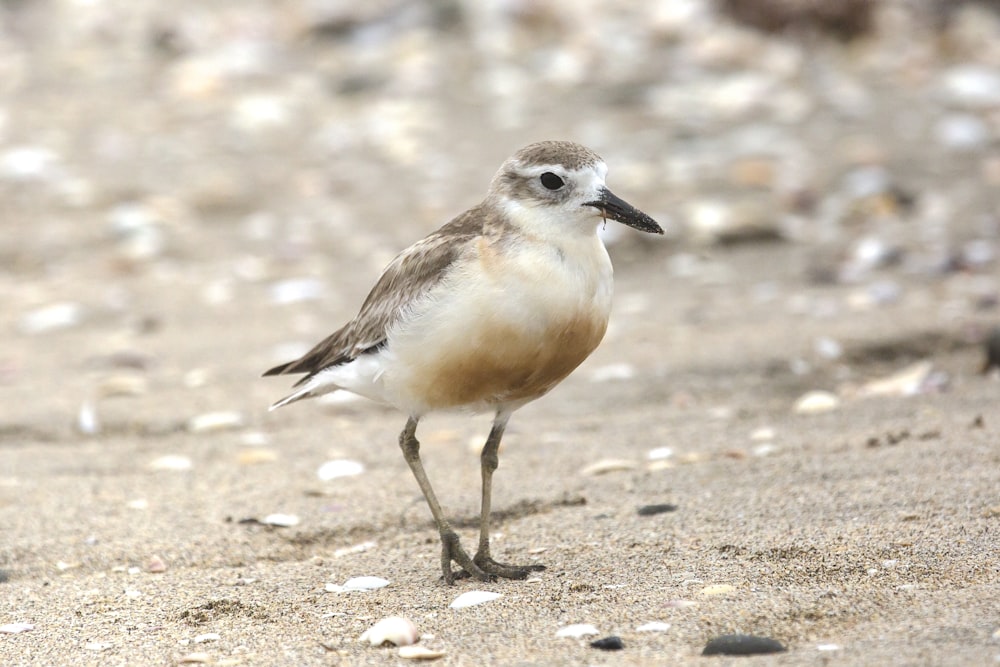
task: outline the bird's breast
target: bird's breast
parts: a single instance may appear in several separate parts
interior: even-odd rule
[[[481,247],[474,258],[455,270],[391,337],[389,346],[396,361],[386,373],[387,386],[401,396],[400,402],[420,403],[423,410],[458,408],[487,409],[505,403],[524,403],[545,394],[573,371],[600,344],[606,330],[611,306],[612,282],[610,262],[599,239],[596,246],[566,249],[527,247],[510,249]]]

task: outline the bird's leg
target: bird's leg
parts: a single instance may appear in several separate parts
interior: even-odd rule
[[[499,563],[492,558],[490,550],[490,526],[492,483],[492,476],[498,465],[498,449],[509,417],[509,413],[498,413],[495,419],[490,433],[481,453],[482,496],[479,545],[472,562],[481,570],[491,575],[512,579],[525,579],[530,572],[544,570],[544,565],[531,565],[521,566]]]
[[[428,478],[419,455],[419,443],[415,435],[418,419],[410,417],[400,436],[399,441],[405,459],[414,475],[430,509],[442,540],[442,552],[441,561],[444,580],[449,584],[454,584],[455,574],[451,568],[451,561],[455,562],[469,575],[483,581],[489,581],[492,577],[477,566],[461,546],[459,538],[445,517]]]

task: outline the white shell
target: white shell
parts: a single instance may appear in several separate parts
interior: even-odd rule
[[[364,472],[364,465],[356,461],[345,459],[330,460],[321,465],[317,472],[318,478],[323,481],[327,481],[342,477],[358,475]]]
[[[580,469],[580,474],[584,476],[594,476],[612,472],[626,471],[635,469],[637,465],[634,461],[623,459],[603,459],[588,465]]]
[[[343,585],[327,584],[325,588],[326,591],[335,593],[357,591],[370,591],[382,588],[390,584],[389,580],[374,576],[362,576],[349,579]]]
[[[817,414],[831,411],[837,409],[840,405],[840,400],[836,395],[829,392],[821,391],[810,391],[800,397],[795,403],[793,407],[793,411],[798,414]]]
[[[194,638],[194,643],[202,643],[207,642],[218,641],[221,637],[220,633],[216,633],[206,633],[198,635]]]
[[[381,620],[364,632],[358,640],[362,642],[366,641],[373,646],[379,646],[388,643],[398,646],[406,646],[416,643],[420,637],[419,631],[413,622],[403,617],[388,617]]]
[[[488,591],[468,591],[458,596],[450,605],[451,608],[456,609],[464,608],[480,604],[500,598],[502,594]]]
[[[581,638],[586,636],[597,635],[601,633],[594,625],[581,623],[582,624],[572,624],[559,629],[556,634],[556,637],[561,638],[569,637],[570,638]]]
[[[219,411],[201,414],[191,418],[187,424],[187,429],[193,433],[200,433],[217,431],[238,428],[244,425],[245,419],[241,413],[233,411]]]
[[[35,626],[33,624],[21,622],[14,622],[16,623],[11,623],[0,626],[0,633],[7,634],[16,634],[33,630]]]
[[[657,622],[652,622],[646,623],[636,628],[637,632],[666,632],[671,626],[671,624],[663,622]]]
[[[438,659],[446,655],[444,651],[433,650],[423,646],[417,645],[405,646],[399,648],[398,655],[400,658],[414,660],[433,660]]]
[[[149,468],[153,470],[164,471],[183,471],[190,470],[193,465],[192,460],[188,457],[181,455],[164,455],[150,462]]]
[[[289,514],[276,513],[265,516],[261,523],[279,527],[291,527],[300,524],[300,519],[297,515]]]

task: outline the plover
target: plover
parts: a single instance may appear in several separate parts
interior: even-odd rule
[[[491,478],[498,465],[498,447],[512,412],[549,392],[591,354],[603,338],[609,318],[613,288],[612,265],[597,228],[610,219],[647,233],[664,233],[655,220],[614,195],[605,185],[607,166],[594,151],[573,142],[547,141],[528,145],[506,160],[493,178],[484,201],[400,253],[387,266],[362,305],[357,316],[298,359],[269,369],[264,375],[304,374],[291,394],[273,404],[271,409],[340,389],[392,405],[409,416],[398,442],[429,506],[442,542],[441,565],[445,582],[452,584],[457,574],[487,581],[496,577],[522,579],[542,565],[507,565],[493,560],[490,549]],[[481,453],[482,496],[479,545],[471,558],[446,518],[422,464],[416,432],[419,420],[428,412],[454,409],[494,413],[493,425]]]

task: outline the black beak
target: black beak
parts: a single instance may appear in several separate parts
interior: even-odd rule
[[[649,216],[613,194],[609,189],[603,188],[599,199],[583,205],[595,207],[600,210],[605,219],[609,218],[641,231],[651,233],[664,234],[663,230],[658,223]]]

